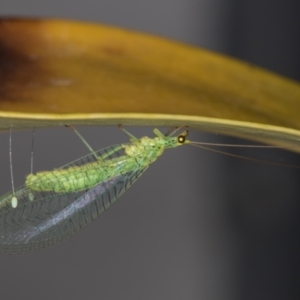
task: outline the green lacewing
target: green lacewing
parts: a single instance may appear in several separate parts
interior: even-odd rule
[[[211,144],[193,142],[187,139],[188,131],[183,131],[177,135],[179,128],[173,130],[164,135],[159,129],[154,129],[155,138],[143,137],[138,139],[122,128],[125,133],[130,139],[130,143],[117,145],[94,151],[79,133],[73,128],[75,132],[90,151],[90,154],[53,171],[44,171],[28,175],[24,185],[0,198],[0,253],[5,254],[20,253],[42,249],[67,239],[83,228],[96,218],[113,204],[145,171],[166,149],[173,148],[188,144],[204,148]],[[250,146],[252,147],[275,148],[272,146]],[[213,150],[220,153],[224,152]]]
[[[167,148],[174,148],[189,143],[187,139],[187,131],[183,131],[180,135],[174,136],[176,129],[168,135],[162,134],[158,129],[154,129],[155,138],[143,137],[139,139],[123,129],[130,139],[130,143],[112,146],[95,152],[80,135],[76,132],[91,151],[90,154],[60,168],[52,171],[46,171],[28,175],[24,185],[0,198],[0,253],[19,253],[41,249],[57,243],[71,236],[83,228],[113,204],[143,173]]]

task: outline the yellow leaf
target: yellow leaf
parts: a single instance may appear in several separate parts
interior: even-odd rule
[[[199,129],[229,134],[294,147],[300,138],[300,87],[298,83],[271,73],[256,66],[240,62],[230,58],[193,47],[157,37],[108,26],[58,20],[32,19],[1,19],[0,27],[0,129],[4,130],[12,126],[16,128],[61,125],[68,123],[77,124],[116,124],[121,123],[129,125],[185,125]]]

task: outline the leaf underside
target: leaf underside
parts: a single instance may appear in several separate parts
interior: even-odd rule
[[[189,126],[196,129],[221,133],[258,140],[263,142],[284,145],[294,149],[300,138],[300,87],[298,83],[271,73],[256,66],[183,44],[157,37],[117,28],[93,24],[60,20],[36,19],[14,19],[2,18],[0,24],[0,130],[6,130],[13,125],[15,129],[44,126],[59,126],[67,124],[102,125],[115,125],[121,123],[125,125],[178,126]]]

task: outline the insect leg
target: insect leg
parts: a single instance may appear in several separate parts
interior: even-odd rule
[[[106,153],[102,155],[100,158],[88,143],[83,137],[73,126],[67,125],[66,126],[66,127],[70,127],[74,132],[87,147],[89,149],[96,159],[97,160],[103,160],[105,159],[114,153],[122,149],[122,146],[120,145],[116,147],[115,147]]]
[[[174,127],[176,128],[172,128],[165,134],[163,134],[159,129],[155,128],[153,131],[155,135],[163,139],[166,139],[164,138],[169,137],[175,134],[178,130],[182,128],[183,127]]]
[[[156,127],[153,131],[155,135],[163,139],[165,139],[165,135],[158,129]]]
[[[66,125],[66,127],[68,127],[72,129],[73,131],[79,138],[90,151],[97,160],[99,159],[99,158],[95,152],[92,148],[79,132],[72,126],[70,125]]]
[[[119,129],[121,129],[130,139],[131,140],[138,141],[138,138],[137,138],[130,133],[126,130],[123,128],[121,124],[118,125]]]
[[[169,137],[169,136],[173,136],[177,131],[183,128],[187,128],[187,126],[181,126],[179,127],[174,127],[169,130],[164,136]]]

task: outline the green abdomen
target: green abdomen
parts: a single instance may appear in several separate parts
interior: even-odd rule
[[[32,190],[37,191],[51,191],[59,193],[77,192],[82,190],[89,189],[99,183],[108,180],[133,167],[130,159],[127,159],[125,164],[123,163],[114,164],[110,159],[110,164],[96,162],[77,167],[73,167],[66,169],[60,169],[52,171],[39,172],[36,175],[32,174],[28,175],[26,179],[25,185]]]

